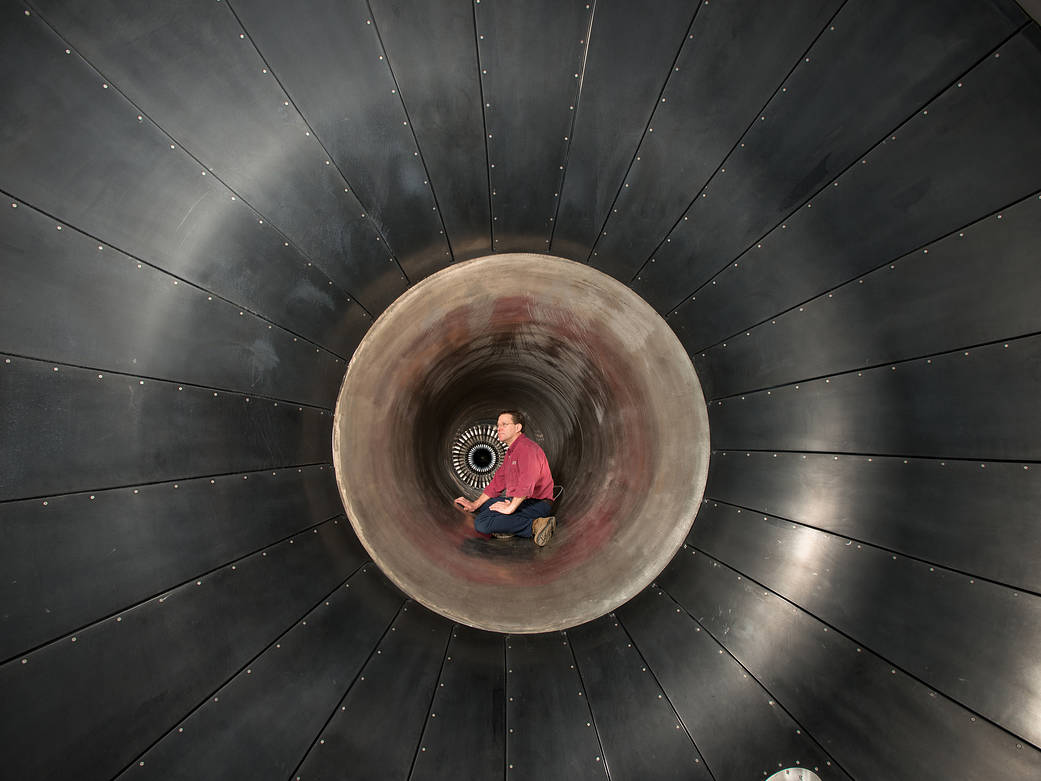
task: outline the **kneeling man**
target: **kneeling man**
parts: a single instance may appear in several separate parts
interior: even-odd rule
[[[482,535],[513,536],[532,538],[537,546],[544,546],[552,536],[556,524],[555,517],[550,515],[553,492],[553,480],[546,457],[541,447],[523,434],[524,418],[518,411],[508,410],[498,416],[497,437],[507,448],[504,460],[481,495],[472,502],[463,497],[455,498],[455,504],[474,514],[474,529]]]

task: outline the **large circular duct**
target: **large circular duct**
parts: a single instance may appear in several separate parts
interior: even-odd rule
[[[359,538],[391,579],[417,600],[448,617],[481,628],[512,632],[539,632],[566,628],[605,614],[643,589],[674,555],[689,530],[703,495],[709,456],[708,418],[701,389],[688,356],[664,321],[629,288],[590,267],[550,256],[506,254],[455,265],[414,286],[383,313],[355,352],[339,395],[333,429],[333,453],[341,495]],[[519,409],[526,416],[525,432],[544,448],[562,494],[555,508],[559,527],[549,547],[537,549],[526,539],[480,541],[474,535],[471,520],[451,504],[461,490],[449,462],[454,433],[483,420],[494,420],[502,409]]]
[[[30,779],[488,779],[743,781],[814,774],[824,781],[1041,778],[1041,405],[1041,36],[1039,0],[760,0],[624,2],[553,0],[27,0],[0,3],[0,603],[0,776]],[[565,630],[530,634],[481,631],[422,607],[380,572],[344,512],[330,452],[334,407],[348,363],[374,321],[425,278],[472,258],[527,252],[533,274],[558,255],[609,275],[651,305],[690,355],[706,398],[713,444],[703,504],[680,549],[648,587],[608,614]],[[531,417],[563,484],[560,533],[543,552],[509,541],[478,543],[466,571],[515,573],[576,551],[574,524],[590,507],[579,466],[602,457],[557,446],[562,416],[536,404]],[[477,488],[496,448],[473,450],[489,422],[471,396],[476,421],[447,399],[436,422],[465,453],[437,472],[425,422],[414,426],[405,479],[443,499]],[[429,527],[462,534],[468,521],[441,504]],[[668,498],[670,490],[632,500],[637,514]],[[431,394],[409,400],[387,385],[411,415]]]

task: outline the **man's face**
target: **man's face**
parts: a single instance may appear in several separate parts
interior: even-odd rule
[[[511,415],[507,414],[499,415],[497,422],[497,435],[499,440],[507,444],[511,444],[521,432],[521,428],[519,424],[514,423]]]

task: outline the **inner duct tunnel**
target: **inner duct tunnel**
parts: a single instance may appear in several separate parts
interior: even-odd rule
[[[689,358],[665,321],[627,287],[586,265],[542,255],[504,254],[458,264],[418,283],[385,311],[356,350],[338,397],[332,449],[341,495],[358,537],[387,575],[409,595],[447,617],[487,630],[530,633],[564,629],[603,615],[637,594],[660,572],[683,543],[702,498],[709,460],[708,417],[699,383]],[[451,504],[460,491],[447,444],[478,421],[494,420],[503,409],[518,409],[525,417],[524,433],[544,449],[561,495],[554,508],[559,529],[548,547],[536,549],[528,538],[481,540],[474,535],[472,517]],[[465,495],[476,499],[481,489],[472,485]]]

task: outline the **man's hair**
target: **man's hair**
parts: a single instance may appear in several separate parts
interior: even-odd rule
[[[511,416],[513,423],[523,426],[525,422],[524,417],[519,411],[513,410],[502,410],[499,414],[500,416],[505,414]]]

